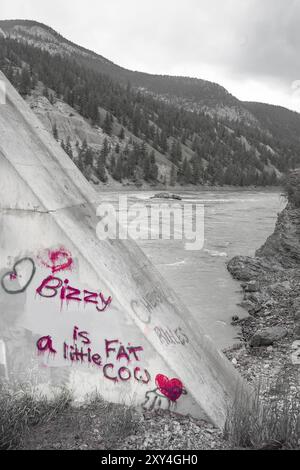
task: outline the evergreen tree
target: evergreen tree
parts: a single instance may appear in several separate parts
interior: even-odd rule
[[[145,181],[149,181],[151,178],[151,164],[150,159],[148,155],[146,155],[143,159],[143,176],[145,180]]]
[[[182,167],[182,182],[185,184],[190,184],[192,181],[192,172],[190,164],[187,159],[188,158],[185,158]]]
[[[117,181],[122,182],[123,175],[122,160],[121,156],[117,159],[113,175],[113,178]]]
[[[125,131],[123,127],[122,127],[120,131],[119,138],[120,140],[124,140],[125,138]]]
[[[65,147],[65,151],[72,160],[73,160],[73,152],[71,144],[70,136],[68,136],[67,141]]]
[[[49,88],[45,87],[43,89],[43,96],[47,98],[48,100],[49,98],[49,94],[48,89]]]
[[[177,171],[175,165],[172,164],[170,174],[170,186],[175,186],[175,185],[177,181]]]
[[[52,131],[53,137],[56,139],[54,140],[58,140],[58,131],[57,127],[56,122],[55,122],[52,127]]]
[[[156,163],[155,153],[153,150],[150,155],[150,179],[153,181],[157,181],[158,177],[158,167]]]
[[[110,162],[110,173],[113,175],[115,171],[116,165],[116,159],[114,155],[113,155]]]
[[[106,134],[110,136],[112,133],[112,116],[108,113],[106,113],[106,116],[103,125],[103,130]]]
[[[30,73],[27,67],[23,67],[25,68],[22,68],[20,80],[20,85],[19,90],[21,95],[28,95],[32,88],[31,78]]]
[[[171,149],[171,155],[170,153],[172,163],[174,163],[174,165],[178,165],[181,162],[182,156],[181,144],[178,141],[174,140],[173,141]]]
[[[106,172],[105,163],[103,157],[100,152],[100,155],[98,155],[97,164],[97,175],[101,182],[106,183],[108,179],[107,176]]]
[[[105,167],[106,165],[106,161],[109,154],[109,146],[107,138],[105,138],[103,144],[101,151],[101,157],[103,161],[104,165]]]

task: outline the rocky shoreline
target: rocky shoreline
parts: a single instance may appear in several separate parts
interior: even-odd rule
[[[248,382],[254,383],[256,387],[258,382],[263,383],[264,397],[267,401],[289,397],[293,400],[300,401],[300,377],[299,373],[300,357],[300,219],[300,208],[297,196],[300,179],[300,172],[294,172],[289,178],[287,191],[288,201],[287,206],[279,216],[274,233],[269,238],[261,249],[257,250],[255,258],[237,256],[228,263],[228,269],[234,278],[240,281],[244,296],[242,305],[248,312],[249,316],[242,320],[234,318],[232,322],[241,328],[242,342],[224,352]]]

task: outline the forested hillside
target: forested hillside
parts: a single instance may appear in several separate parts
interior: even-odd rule
[[[53,122],[53,133],[69,155],[89,178],[93,173],[102,183],[111,178],[121,182],[127,181],[140,184],[144,181],[151,183],[195,185],[201,184],[246,186],[251,185],[272,185],[278,183],[283,173],[299,164],[300,158],[300,142],[296,137],[300,128],[300,116],[287,110],[275,113],[264,105],[240,102],[221,87],[204,81],[177,77],[159,77],[127,71],[116,66],[100,56],[73,45],[45,26],[27,22],[21,24],[13,23],[0,22],[0,68],[25,98],[39,93],[52,105],[62,101],[87,120],[92,128],[103,135],[101,148],[91,145],[88,138],[79,137],[75,140],[70,136],[61,136],[58,124]],[[240,118],[229,118],[226,114],[220,115],[221,107],[234,110]],[[285,128],[281,121],[284,112]]]

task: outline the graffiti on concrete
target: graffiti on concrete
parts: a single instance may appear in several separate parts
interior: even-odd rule
[[[136,299],[131,301],[131,307],[134,313],[138,319],[142,322],[146,324],[150,324],[151,320],[152,312],[164,302],[164,296],[159,285],[152,286],[154,285],[149,282],[149,277],[146,271],[142,268],[132,273],[133,280],[134,280],[137,286],[143,286],[143,296],[138,300]]]
[[[181,327],[175,328],[177,329],[166,328],[155,326],[154,331],[159,339],[162,345],[168,346],[171,345],[180,345],[184,346],[189,343],[189,339],[187,335],[183,330]]]
[[[146,370],[137,365],[141,360],[140,354],[144,351],[141,346],[133,346],[129,344],[125,347],[120,340],[104,340],[104,355],[94,351],[89,332],[80,330],[76,325],[73,330],[72,343],[64,342],[60,351],[64,360],[74,364],[80,364],[93,365],[102,368],[104,378],[115,383],[122,382],[127,382],[131,380],[144,384],[148,384],[151,379],[150,373]],[[38,354],[46,354],[55,356],[58,352],[58,348],[54,344],[52,337],[48,335],[39,339],[36,344]],[[126,360],[126,366],[119,362]]]
[[[175,378],[170,379],[166,376],[162,374],[160,374],[156,376],[155,382],[157,387],[160,392],[161,393],[168,398],[171,402],[175,402],[180,398],[183,393],[184,388],[182,383],[179,379]]]
[[[24,293],[27,289],[31,283],[33,279],[36,272],[36,267],[34,262],[32,258],[26,257],[17,261],[13,266],[12,270],[4,274],[1,279],[1,285],[3,289],[6,293],[14,295]]]
[[[144,348],[142,346],[112,338],[108,339],[103,335],[100,343],[95,343],[95,330],[92,334],[78,326],[73,326],[69,340],[59,334],[56,330],[49,335],[49,330],[37,335],[23,329],[19,340],[13,344],[4,331],[0,336],[0,376],[7,377],[17,372],[32,360],[45,378],[45,384],[50,376],[56,384],[61,382],[61,374],[68,380],[74,365],[93,368],[100,379],[116,384],[139,384],[147,387],[143,407],[149,410],[158,408],[171,409],[186,392],[181,381],[175,378],[171,379],[159,373],[155,379],[155,388],[149,371],[143,363]],[[3,296],[6,296],[5,303],[6,309],[11,298],[13,311],[18,307],[19,316],[24,313],[25,304],[29,305],[26,300],[29,294],[27,291],[32,288],[30,302],[35,303],[37,298],[46,299],[47,303],[55,299],[60,307],[72,305],[90,305],[100,312],[106,311],[112,302],[112,297],[100,292],[78,288],[72,274],[75,264],[71,252],[61,246],[57,249],[40,251],[34,259],[27,257],[17,260],[11,269],[3,270],[0,275]],[[143,298],[130,301],[132,308],[138,319],[145,324],[150,324],[152,313],[163,301],[159,289],[153,288]],[[189,338],[181,327],[171,328],[156,324],[152,330],[163,346],[175,345],[184,346],[189,343]],[[10,358],[19,357],[18,367],[9,364]],[[28,357],[21,352],[21,347],[28,352]],[[6,294],[21,294],[15,297]],[[37,271],[38,267],[41,271],[39,277]],[[11,323],[14,317],[10,314]],[[41,359],[37,361],[37,354]],[[25,335],[28,341],[24,341]]]
[[[143,409],[148,411],[152,411],[156,409],[165,409],[169,410],[176,405],[178,399],[183,395],[187,395],[187,392],[184,387],[182,383],[179,379],[174,378],[170,379],[164,375],[158,374],[155,381],[156,383],[156,388],[152,390],[146,392],[145,396],[145,400],[142,404]]]
[[[38,254],[37,258],[40,264],[45,267],[50,269],[52,272],[52,274],[59,272],[59,271],[72,270],[74,263],[71,252],[64,248],[65,247],[61,247],[55,250],[46,250],[42,251]]]
[[[133,311],[136,316],[142,323],[149,324],[151,321],[151,315],[150,311],[146,310],[145,309],[143,304],[142,304],[137,300],[132,300],[131,303],[131,307]]]
[[[82,302],[85,304],[94,304],[97,311],[103,312],[109,307],[112,302],[112,298],[109,296],[107,299],[102,292],[98,293],[85,290],[83,291],[77,288],[70,286],[70,281],[67,279],[63,280],[57,277],[49,276],[43,280],[39,287],[36,290],[38,295],[44,298],[53,298],[59,296],[62,305],[65,300],[69,305],[69,302],[75,302],[79,303]]]
[[[50,336],[44,336],[39,339],[36,344],[37,345],[38,353],[40,354],[44,354],[42,353],[47,352],[50,354],[54,354],[54,356],[57,352],[53,347],[52,337]]]
[[[38,254],[37,259],[41,265],[51,270],[52,274],[46,277],[36,289],[36,293],[41,297],[46,298],[53,298],[59,296],[62,308],[64,301],[68,304],[71,302],[82,303],[86,306],[88,304],[93,304],[98,312],[103,312],[112,304],[112,296],[106,297],[103,292],[98,292],[86,290],[81,290],[76,287],[71,287],[69,279],[62,279],[53,275],[55,273],[72,269],[74,262],[71,253],[66,249],[62,247],[56,250],[48,250]],[[28,289],[36,273],[36,265],[34,260],[28,256],[17,261],[11,270],[3,274],[1,278],[1,285],[4,291],[8,294],[22,294]]]

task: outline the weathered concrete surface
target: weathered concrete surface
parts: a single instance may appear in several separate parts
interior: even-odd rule
[[[40,383],[54,384],[63,379],[74,391],[77,397],[96,388],[108,399],[143,404],[146,408],[171,406],[181,413],[190,413],[195,416],[205,415],[221,428],[224,424],[227,409],[233,402],[237,388],[244,388],[241,378],[223,355],[215,348],[210,339],[197,325],[188,310],[133,241],[108,240],[100,242],[95,232],[99,220],[96,215],[95,202],[99,198],[60,146],[44,128],[4,76],[0,73],[0,80],[5,80],[7,89],[6,104],[0,105],[0,265],[2,281],[0,288],[0,314],[1,338],[5,342],[11,374],[15,374],[21,380],[17,363],[24,372],[30,363],[31,370],[38,370]],[[41,291],[57,296],[51,297],[40,296],[37,290],[44,279],[51,274],[63,282],[67,278],[71,286],[91,292],[102,292],[107,300],[110,295],[113,301],[104,312],[97,311],[94,304],[81,301],[64,301],[61,289]],[[101,366],[75,362],[65,358],[63,344],[73,345],[72,335],[75,326],[89,334],[91,352],[101,355]],[[117,350],[106,353],[105,340],[118,340],[125,346],[141,347],[137,355],[131,354],[129,363],[124,356],[116,358],[120,344],[112,343],[111,347]],[[37,354],[37,339],[51,335],[56,354]],[[72,255],[72,265],[56,271],[55,267],[69,259],[62,254],[51,266],[51,254],[62,247]],[[170,329],[176,340],[168,346],[162,338],[161,332]],[[9,292],[19,287],[23,292],[14,295]],[[130,370],[131,378],[126,381],[127,373],[122,367]],[[148,382],[134,379],[135,374],[138,379],[151,377]],[[178,379],[169,382],[160,375]],[[80,347],[89,347],[78,340]],[[20,259],[31,258],[16,265]],[[122,380],[116,375],[121,370]],[[36,270],[32,271],[32,260]],[[116,376],[118,382],[110,380]]]

